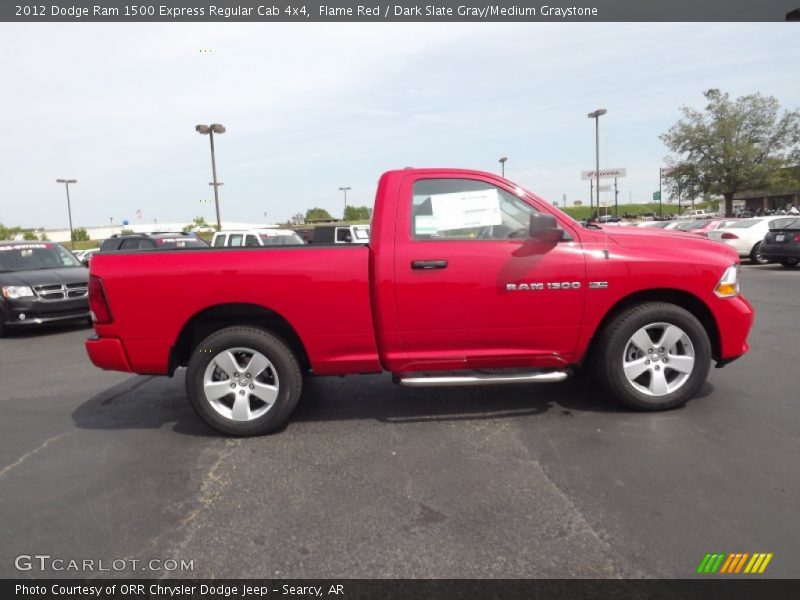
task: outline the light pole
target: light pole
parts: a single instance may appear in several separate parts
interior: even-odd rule
[[[343,220],[345,220],[345,216],[347,204],[347,192],[352,189],[351,188],[350,186],[345,186],[337,188],[341,191],[343,191],[344,195],[344,205]]]
[[[504,156],[498,159],[501,166],[501,176],[505,178],[505,163],[507,162],[508,158]]]
[[[596,189],[597,207],[599,210],[600,190],[600,180],[599,157],[599,117],[606,114],[607,110],[601,108],[587,114],[587,117],[595,119],[596,125]],[[591,199],[590,202],[590,216],[592,212],[591,205]]]
[[[70,250],[74,249],[74,244],[73,227],[71,215],[71,207],[69,191],[69,185],[78,183],[76,179],[56,179],[57,183],[63,183],[65,184],[68,212],[70,235]]]
[[[204,125],[198,124],[195,129],[199,133],[205,135],[209,135],[210,143],[212,167],[212,172],[213,182],[209,183],[214,187],[215,206],[216,210],[217,230],[221,230],[221,223],[219,203],[218,192],[218,187],[223,184],[217,182],[216,166],[215,164],[214,133],[221,134],[225,133],[226,129],[223,125],[219,124]]]

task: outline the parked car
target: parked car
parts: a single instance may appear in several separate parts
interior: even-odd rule
[[[652,228],[657,229],[661,229],[665,228],[673,222],[664,220],[660,221],[651,220],[653,221],[643,221],[637,224],[638,227]]]
[[[674,228],[675,230],[684,231],[707,237],[708,232],[728,225],[736,221],[736,219],[711,219],[703,218],[705,219],[687,220],[678,221],[677,225]]]
[[[369,225],[352,225],[348,226],[334,225],[321,225],[314,228],[311,243],[318,244],[365,244],[369,242],[370,238],[370,229]]]
[[[681,214],[677,219],[690,219],[707,218],[711,218],[717,216],[717,213],[711,212],[706,211],[702,209],[696,209],[692,210],[688,210]]]
[[[784,217],[772,221],[769,226],[769,230],[762,241],[761,252],[762,258],[770,262],[777,262],[788,268],[795,268],[800,261],[800,218],[794,217]]]
[[[98,254],[91,262],[90,303],[96,317],[95,336],[85,343],[91,361],[100,368],[168,376],[184,365],[187,396],[198,415],[216,429],[236,436],[269,433],[285,424],[300,398],[304,377],[390,372],[398,384],[415,387],[563,381],[591,356],[594,373],[610,393],[632,409],[654,411],[680,407],[704,385],[712,358],[721,367],[745,353],[754,310],[738,291],[739,258],[732,249],[696,236],[620,227],[584,227],[537,196],[494,174],[449,169],[406,169],[387,172],[379,180],[370,244],[202,250],[165,253],[155,262],[149,252]]]
[[[159,232],[156,233],[115,234],[101,243],[99,253],[119,252],[119,251],[168,249],[197,248],[208,247],[207,243],[200,238],[188,233],[180,232]]]
[[[762,241],[769,230],[770,222],[786,217],[774,216],[766,217],[757,217],[736,221],[722,228],[707,232],[708,239],[722,242],[736,250],[740,257],[747,257],[755,264],[765,264],[769,261],[761,256],[761,249]]]
[[[82,250],[72,252],[80,261],[84,266],[88,266],[91,259],[92,255],[99,251],[99,248],[93,248]]]
[[[72,253],[59,244],[47,242],[0,242],[0,333],[0,337],[12,328],[70,321],[86,321],[90,320],[87,292],[89,272]]]
[[[305,242],[294,230],[273,228],[260,229],[229,231],[224,231],[215,233],[211,243],[212,247],[237,247],[282,246],[303,245]]]

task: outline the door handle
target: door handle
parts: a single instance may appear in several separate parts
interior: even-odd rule
[[[448,260],[413,260],[411,263],[411,268],[417,270],[422,270],[443,269],[448,266]]]

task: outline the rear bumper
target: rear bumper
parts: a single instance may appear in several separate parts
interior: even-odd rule
[[[720,339],[719,355],[714,358],[723,365],[745,354],[749,348],[747,338],[754,322],[754,311],[752,306],[742,295],[733,298],[721,299],[715,303],[715,316],[717,321]]]
[[[761,253],[763,257],[769,260],[778,260],[790,258],[800,259],[800,244],[766,244],[762,243],[761,249]]]
[[[128,372],[132,372],[127,356],[122,345],[121,341],[115,338],[99,338],[96,337],[86,340],[85,345],[87,353],[92,363],[101,369]]]

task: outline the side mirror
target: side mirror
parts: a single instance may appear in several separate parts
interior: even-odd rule
[[[81,260],[81,262],[85,267],[89,267],[90,259],[91,258],[87,257]]]
[[[532,213],[530,216],[529,231],[529,237],[538,241],[553,243],[560,241],[563,236],[563,231],[558,228],[556,218],[552,215],[544,213]]]

